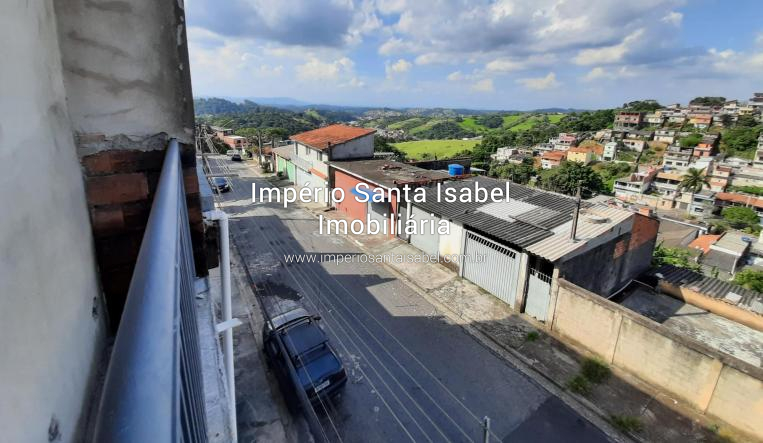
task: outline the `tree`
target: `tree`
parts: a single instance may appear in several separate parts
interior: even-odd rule
[[[680,139],[679,142],[680,146],[685,148],[694,147],[698,145],[702,140],[702,134],[694,133]]]
[[[746,153],[751,154],[755,151],[761,131],[761,127],[742,127],[738,126],[727,130],[723,133],[722,142],[723,151],[731,155],[742,153],[743,156]]]
[[[395,160],[400,161],[405,161],[407,156],[406,153],[390,143],[389,144],[389,139],[378,135],[374,135],[374,152],[391,152],[395,154]]]
[[[527,184],[535,173],[533,158],[527,158],[523,159],[522,163],[518,164],[509,163],[497,165],[493,165],[490,170],[490,174],[499,178],[508,179],[516,183],[523,184]]]
[[[693,99],[689,102],[690,105],[705,106],[723,106],[726,101],[726,97],[712,96],[703,97],[697,97]]]
[[[600,175],[593,170],[590,166],[575,162],[563,162],[559,167],[545,171],[539,177],[541,187],[545,189],[570,195],[575,195],[579,186],[584,197],[588,197],[602,191],[604,187]]]
[[[623,105],[623,109],[624,108],[630,111],[635,111],[652,112],[663,107],[656,100],[650,99],[645,100],[633,101]]]
[[[740,115],[737,120],[736,126],[739,127],[748,127],[748,128],[757,126],[757,121],[753,115],[746,114],[748,115]]]
[[[682,179],[679,185],[680,190],[688,191],[694,194],[700,192],[705,186],[709,186],[709,179],[705,174],[703,169],[689,168],[686,173],[682,177]]]
[[[731,126],[733,122],[732,116],[729,114],[722,114],[720,118],[720,122],[723,127],[727,128]]]
[[[759,292],[763,292],[763,271],[760,271],[752,269],[744,269],[735,275],[732,282],[745,288]]]
[[[500,115],[496,114],[488,114],[488,115],[477,117],[476,122],[488,128],[492,128],[493,129],[501,127],[503,124],[503,119]]]
[[[690,251],[682,248],[674,248],[664,247],[661,242],[655,247],[652,258],[652,266],[657,267],[667,264],[696,271],[701,270],[700,265],[695,262]]]
[[[753,228],[751,229],[759,228],[759,218],[756,212],[752,208],[731,206],[723,209],[721,213],[722,217],[733,227],[738,229],[747,228]]]

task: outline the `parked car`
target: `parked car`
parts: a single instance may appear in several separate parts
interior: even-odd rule
[[[238,153],[240,152],[236,149],[230,149],[226,151],[226,155],[229,157],[233,156],[233,155]]]
[[[308,398],[314,406],[337,394],[346,383],[347,377],[343,363],[330,343],[327,336],[318,324],[320,317],[316,315],[310,315],[304,308],[296,307],[273,318],[263,329],[264,351],[268,365],[273,369],[290,408],[295,411],[300,401],[296,390],[301,389],[306,393]],[[299,387],[295,385],[289,373],[288,361],[292,362],[299,380]],[[276,337],[281,337],[286,356],[281,350]]]
[[[231,158],[232,161],[242,161],[242,159],[241,154],[237,153],[236,153],[232,155]]]
[[[230,191],[230,186],[228,182],[225,178],[221,177],[210,177],[209,181],[213,191],[214,192],[218,193]]]

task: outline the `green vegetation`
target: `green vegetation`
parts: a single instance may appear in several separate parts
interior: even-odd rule
[[[458,123],[452,120],[447,120],[432,124],[428,128],[415,131],[411,130],[411,134],[415,134],[418,138],[422,138],[431,140],[446,139],[451,139],[470,138],[477,135],[473,132],[465,129]]]
[[[624,415],[611,415],[609,418],[610,423],[616,428],[622,432],[627,433],[638,433],[643,429],[643,425],[639,419],[635,417]]]
[[[726,97],[717,97],[709,96],[705,97],[704,96],[700,97],[693,98],[689,103],[690,105],[703,106],[723,106],[726,101]]]
[[[738,192],[750,194],[758,196],[763,196],[763,187],[753,186],[729,186],[728,189],[729,192]]]
[[[580,186],[582,197],[587,198],[594,194],[599,193],[604,189],[604,185],[601,176],[597,173],[589,166],[574,162],[563,162],[559,167],[552,169],[542,171],[538,177],[538,186],[544,189],[562,193],[569,195],[575,195]]]
[[[709,186],[709,178],[705,174],[703,169],[689,168],[686,173],[682,176],[682,180],[679,184],[679,190],[687,191],[693,194],[700,192],[705,186]]]
[[[745,158],[753,158],[756,149],[758,138],[761,132],[761,126],[746,127],[737,125],[736,127],[728,129],[723,133],[721,141],[721,149],[730,156],[737,156]]]
[[[581,395],[586,396],[590,393],[592,388],[590,382],[582,375],[579,374],[574,377],[568,381],[566,385],[569,390],[577,394]]]
[[[498,165],[494,163],[489,172],[490,175],[496,177],[510,180],[516,183],[523,184],[527,184],[535,174],[534,160],[529,157],[524,159],[520,164],[507,163]]]
[[[526,334],[525,341],[529,342],[533,342],[538,340],[540,338],[540,334],[536,331],[531,331]]]
[[[418,141],[413,141],[397,143],[391,145],[399,149],[412,159],[437,158],[446,158],[451,157],[464,151],[473,149],[479,140],[422,140]]]
[[[664,107],[655,100],[637,100],[639,101],[634,101],[624,104],[623,107],[626,110],[630,111],[634,111],[653,112],[658,109]]]
[[[616,179],[627,176],[632,172],[632,166],[626,163],[618,162],[602,162],[592,165],[592,167],[601,177],[605,191],[611,194],[613,190],[614,183]]]
[[[667,264],[696,271],[700,271],[700,265],[695,262],[691,252],[688,249],[664,247],[661,243],[655,247],[652,259],[652,266],[657,267]]]
[[[606,380],[611,374],[611,370],[605,363],[598,359],[592,358],[586,358],[581,365],[581,373],[590,383],[599,384]]]
[[[405,161],[407,156],[405,152],[399,149],[391,143],[387,138],[376,135],[374,137],[374,152],[391,152],[395,154],[394,159],[397,161]]]
[[[686,148],[692,148],[696,146],[701,142],[703,135],[698,133],[694,133],[682,138],[678,140],[681,147]]]
[[[756,212],[752,208],[731,206],[732,207],[727,207],[722,210],[721,214],[724,220],[729,223],[730,226],[736,229],[743,229],[747,232],[754,232],[756,233],[760,231],[759,218]]]
[[[752,269],[744,269],[736,274],[732,282],[743,287],[747,289],[753,290],[759,292],[763,292],[763,271],[756,270]]]

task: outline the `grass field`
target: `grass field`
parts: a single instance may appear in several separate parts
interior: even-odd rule
[[[394,143],[395,146],[405,152],[410,159],[421,159],[422,155],[428,153],[434,157],[441,158],[451,156],[466,149],[471,150],[480,140],[421,140],[419,141],[414,141]]]

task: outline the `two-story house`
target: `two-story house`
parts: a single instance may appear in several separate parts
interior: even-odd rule
[[[329,187],[327,182],[329,177],[328,162],[335,160],[370,159],[374,157],[374,129],[336,124],[290,136],[295,145],[290,161],[295,165],[295,186],[313,188],[315,199],[327,205],[330,203],[327,195]]]

